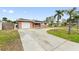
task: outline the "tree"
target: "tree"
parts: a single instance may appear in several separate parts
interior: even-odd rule
[[[7,21],[7,17],[3,17],[2,20],[3,21]]]
[[[9,22],[13,22],[13,21],[8,19],[7,17],[3,17],[2,20],[3,21]]]
[[[63,15],[64,17],[64,10],[60,11],[62,10],[56,10],[56,14],[54,16],[55,19],[57,16],[57,26],[59,26],[59,20],[60,20]]]
[[[75,7],[69,10],[64,11],[68,14],[66,15],[69,15],[68,21],[67,19],[69,25],[68,28],[68,34],[72,33],[71,32],[72,22],[74,21],[74,17],[76,8]]]
[[[12,21],[12,23],[17,24],[17,21]]]
[[[75,15],[74,18],[76,19],[77,27],[77,31],[79,34],[79,15]]]
[[[13,22],[11,20],[7,20],[7,22]]]
[[[54,17],[52,16],[46,18],[46,23],[50,26],[52,26],[54,21]]]
[[[61,24],[62,26],[66,26],[67,24],[67,20],[66,19],[62,19],[62,23]]]

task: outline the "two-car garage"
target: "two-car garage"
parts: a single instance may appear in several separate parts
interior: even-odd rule
[[[21,21],[19,22],[18,23],[18,27],[19,29],[23,29],[27,28],[27,29],[31,27],[30,24],[30,22],[25,22]]]

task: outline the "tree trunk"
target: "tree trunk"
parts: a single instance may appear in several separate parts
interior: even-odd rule
[[[79,33],[79,20],[77,20],[77,33]]]
[[[56,26],[58,27],[59,25],[59,20],[58,18]]]
[[[71,26],[71,22],[70,20],[68,27],[68,34],[71,34],[71,30],[72,24]]]
[[[57,28],[59,25],[59,21],[57,21]]]

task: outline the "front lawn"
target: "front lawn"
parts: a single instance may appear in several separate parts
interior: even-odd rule
[[[0,30],[0,50],[7,50],[12,51],[16,50],[14,51],[18,50],[22,50],[22,44],[21,43],[19,34],[17,30]]]
[[[79,43],[79,35],[74,29],[70,35],[69,33],[68,35],[67,30],[63,29],[54,29],[56,30],[52,29],[50,30],[46,31],[50,34],[63,38],[67,40],[68,40]]]

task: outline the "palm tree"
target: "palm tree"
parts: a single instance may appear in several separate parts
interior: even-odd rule
[[[56,10],[56,14],[54,16],[55,19],[57,16],[57,26],[59,26],[59,20],[60,20],[63,15],[64,17],[64,12],[63,14],[64,10],[60,11],[62,10]]]
[[[69,10],[64,11],[68,14],[66,15],[70,15],[69,16],[68,20],[67,20],[69,24],[68,29],[68,34],[72,33],[71,32],[72,23],[74,19],[74,16],[76,8],[75,7]]]

